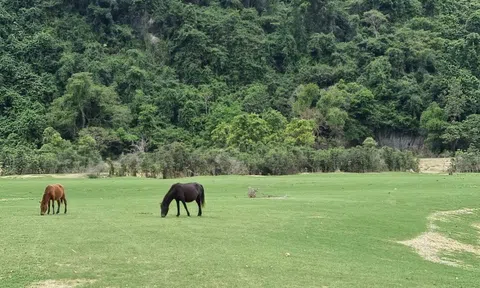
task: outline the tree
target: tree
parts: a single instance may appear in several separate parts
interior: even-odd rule
[[[293,111],[297,116],[301,116],[307,119],[314,117],[311,112],[311,110],[316,104],[319,98],[321,93],[319,88],[316,84],[310,83],[306,85],[301,85],[297,87],[294,94],[295,96],[295,100],[293,106]]]
[[[257,83],[247,86],[248,88],[240,92],[241,97],[243,104],[243,110],[248,113],[256,113],[258,114],[264,112],[267,108],[271,106],[270,96],[265,85]]]
[[[272,143],[277,143],[281,140],[283,135],[282,134],[288,122],[287,118],[285,117],[279,112],[275,110],[271,109],[269,109],[260,115],[261,118],[267,122],[269,127],[272,132],[270,137],[267,141],[267,142]]]
[[[456,81],[451,82],[448,89],[448,93],[445,97],[445,112],[448,118],[448,120],[452,122],[461,120],[461,117],[464,113],[466,106],[467,102],[460,83],[457,79]]]
[[[267,122],[263,119],[257,114],[242,114],[233,118],[233,119],[230,125],[230,129],[229,133],[227,137],[227,145],[231,147],[237,148],[241,151],[248,151],[258,144],[266,144],[267,140],[272,132]]]
[[[375,37],[378,37],[381,32],[385,31],[388,20],[386,16],[381,12],[377,10],[371,10],[364,13],[364,15],[363,22],[368,26],[370,31],[372,32]]]
[[[480,114],[472,114],[467,117],[465,121],[463,121],[462,125],[463,135],[465,140],[469,142],[469,146],[473,144],[476,147],[480,147]]]
[[[440,137],[447,126],[447,116],[442,108],[434,101],[421,115],[420,123],[421,127],[424,131],[427,137],[426,141],[430,145],[430,149],[438,151],[442,149]]]
[[[91,73],[85,73],[81,72],[73,75],[68,81],[65,95],[56,99],[52,105],[51,118],[51,122],[54,126],[59,128],[70,137],[74,137],[80,129],[90,126],[104,126],[114,128],[122,127],[130,121],[129,111],[126,107],[119,104],[117,94],[109,87],[94,84]]]
[[[294,119],[289,123],[288,123],[285,129],[284,136],[284,141],[286,144],[298,146],[312,146],[315,140],[314,131],[314,127],[315,123],[311,120],[299,119]]]
[[[470,32],[476,33],[480,34],[480,10],[477,10],[470,15],[466,22],[466,29]]]

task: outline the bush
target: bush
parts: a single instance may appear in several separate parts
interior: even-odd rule
[[[213,149],[215,150],[201,151],[197,151],[197,153],[203,153],[205,162],[205,174],[210,175],[227,175],[234,174],[241,175],[248,174],[248,169],[247,165],[236,157],[234,152],[228,152],[224,150],[220,149]]]
[[[285,147],[275,147],[268,151],[264,158],[261,169],[261,174],[270,175],[284,175],[298,173],[299,169],[299,164],[294,154]]]
[[[472,173],[476,173],[480,172],[480,150],[473,145],[466,151],[458,151],[454,159],[453,167],[453,171],[460,172]]]
[[[384,160],[382,158],[380,153],[377,149],[369,147],[357,147],[345,150],[344,154],[344,158],[342,162],[341,170],[347,172],[365,173],[366,172],[379,172],[388,170]]]
[[[39,150],[26,147],[4,149],[0,151],[0,159],[3,174],[50,173],[65,173],[86,172],[93,177],[97,177],[102,173],[107,173],[111,176],[136,176],[140,174],[150,178],[170,178],[203,175],[243,175],[247,174],[280,175],[294,174],[304,172],[333,172],[338,171],[363,173],[368,172],[418,170],[418,161],[411,152],[404,152],[387,147],[377,148],[373,139],[367,139],[363,145],[348,149],[342,148],[336,148],[325,150],[316,150],[312,148],[286,145],[269,146],[257,144],[251,152],[241,152],[235,149],[194,149],[182,143],[173,143],[161,146],[155,152],[139,152],[123,155],[116,161],[107,158],[106,163],[99,161],[98,153],[89,153],[84,149],[81,156],[73,145],[66,145],[62,150],[54,150],[51,146],[45,145]],[[478,171],[478,150],[466,152],[459,152],[457,156],[458,170],[467,171]],[[93,155],[91,159],[86,159],[86,154]]]
[[[411,169],[418,172],[419,168],[419,160],[415,157],[411,151],[404,152],[388,147],[384,147],[380,150],[382,150],[382,157],[385,161],[386,164],[389,171],[405,171]]]
[[[87,168],[87,177],[90,178],[98,178],[102,175],[100,174],[107,173],[109,170],[109,165],[103,162],[101,162],[96,165]]]

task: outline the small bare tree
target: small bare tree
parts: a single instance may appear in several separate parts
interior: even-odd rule
[[[139,152],[143,153],[147,152],[148,147],[149,143],[148,139],[145,139],[143,136],[140,140],[135,143],[132,143],[133,149],[134,147],[134,152]]]

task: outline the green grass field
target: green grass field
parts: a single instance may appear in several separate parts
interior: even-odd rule
[[[477,254],[458,252],[449,256],[464,261],[465,266],[454,267],[425,260],[411,248],[396,242],[414,238],[427,230],[427,217],[437,211],[480,207],[480,177],[476,175],[424,175],[399,173],[395,174],[327,174],[268,177],[235,176],[161,180],[124,178],[120,179],[0,179],[0,287],[26,287],[38,281],[88,279],[95,281],[77,287],[380,287],[476,287],[480,264]],[[167,218],[160,218],[159,203],[171,184],[183,181],[198,181],[205,186],[206,204],[202,218],[197,216],[197,207],[194,202],[187,204],[193,217],[187,217],[183,207],[179,218],[175,217],[176,207],[173,201]],[[480,223],[480,213],[475,212],[440,224],[439,230],[447,236],[478,247],[480,231],[472,228],[474,223]],[[46,184],[59,182],[65,185],[69,207],[68,214],[50,215],[40,216],[38,204]],[[257,187],[261,193],[279,196],[287,195],[286,199],[247,198],[248,186]]]

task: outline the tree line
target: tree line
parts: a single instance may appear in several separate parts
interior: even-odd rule
[[[134,173],[121,165],[133,159],[146,171],[149,165],[161,167],[162,175],[197,173],[205,174],[216,169],[208,155],[222,155],[234,162],[243,163],[242,171],[278,174],[294,172],[323,170],[319,164],[286,164],[280,170],[273,161],[286,161],[299,150],[311,161],[323,153],[363,153],[365,138],[382,143],[381,135],[416,137],[425,141],[422,154],[474,155],[480,146],[480,89],[480,3],[464,0],[342,0],[80,0],[14,1],[0,0],[0,161],[3,173],[39,173],[47,171],[81,171],[105,163],[117,173]],[[187,156],[203,163],[194,164],[180,161],[182,168],[168,168],[167,151],[181,144]],[[351,168],[356,159],[346,160],[324,170],[371,171],[372,167]],[[370,147],[381,160],[375,170],[388,170],[388,148]],[[264,162],[271,158],[272,164],[250,164],[257,159]],[[394,151],[409,159],[410,152]],[[402,169],[414,169],[413,165],[402,165]]]

